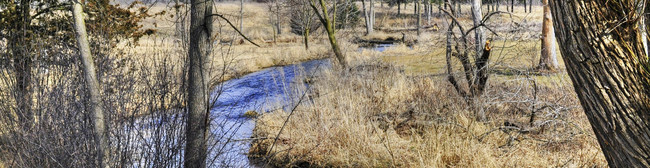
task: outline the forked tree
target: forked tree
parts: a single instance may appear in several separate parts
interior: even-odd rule
[[[556,32],[562,56],[578,97],[591,125],[606,159],[611,167],[650,167],[650,113],[650,66],[643,42],[645,32],[640,29],[644,15],[645,7],[648,2],[643,0],[551,0],[550,5]]]
[[[447,78],[457,92],[469,102],[471,102],[482,95],[487,84],[489,75],[488,66],[488,62],[491,49],[489,45],[489,41],[483,42],[485,36],[482,27],[485,27],[485,22],[492,16],[499,13],[497,12],[490,13],[483,17],[480,8],[481,4],[480,0],[472,0],[472,13],[473,27],[466,29],[461,25],[458,19],[450,0],[446,0],[445,4],[449,10],[440,8],[440,10],[444,11],[452,21],[447,30],[446,39],[446,48]],[[467,83],[467,87],[461,84],[459,80],[454,75],[454,70],[452,62],[452,57],[457,58],[460,62],[462,67],[464,79]],[[471,52],[471,43],[468,37],[473,30],[476,39],[474,43],[475,47],[475,52]],[[454,29],[461,33],[455,42],[456,45],[452,47],[453,39],[455,33]],[[485,119],[485,114],[481,111],[476,115],[479,120]]]

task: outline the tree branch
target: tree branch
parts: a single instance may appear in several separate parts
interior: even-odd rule
[[[222,15],[220,14],[212,14],[208,16],[216,16],[221,18],[225,20],[237,33],[247,41],[258,47],[260,47],[259,45],[252,41],[247,37],[238,29],[233,25],[231,21],[230,21]]]

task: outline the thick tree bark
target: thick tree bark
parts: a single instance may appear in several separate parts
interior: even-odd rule
[[[579,99],[608,162],[611,167],[650,167],[650,129],[649,125],[650,117],[650,67],[642,40],[642,34],[638,26],[638,17],[643,15],[635,11],[636,0],[618,0],[602,1],[580,0],[551,0],[550,5],[557,37],[566,68],[572,80]]]
[[[73,1],[72,12],[74,19],[74,27],[80,55],[83,66],[84,77],[86,82],[86,87],[89,93],[90,98],[88,106],[91,113],[95,139],[97,147],[96,155],[97,159],[98,167],[109,167],[109,162],[110,158],[109,156],[110,152],[108,140],[107,122],[105,121],[99,83],[96,74],[94,61],[90,50],[85,23],[83,15],[83,8],[79,1]]]
[[[335,32],[334,23],[336,23],[336,15],[334,14],[332,19],[329,18],[329,14],[327,9],[327,5],[325,4],[324,0],[319,0],[319,5],[322,11],[321,10],[321,14],[318,9],[314,0],[310,0],[310,5],[315,12],[321,22],[326,29],[331,46],[336,57],[342,67],[345,68],[347,67],[347,62],[345,57],[341,51],[338,44],[336,39]],[[336,13],[336,4],[334,4],[334,13]]]
[[[554,31],[552,18],[550,8],[548,5],[548,0],[542,0],[543,6],[543,13],[544,11],[541,44],[541,54],[539,63],[538,68],[539,69],[547,71],[556,71],[558,68],[558,63],[556,51],[556,43]]]
[[[212,16],[213,8],[213,4],[211,0],[192,0],[191,13],[189,59],[189,66],[188,113],[186,132],[186,136],[187,142],[185,150],[185,161],[184,166],[190,168],[198,168],[205,167],[207,154],[206,136],[209,128],[208,120],[209,112],[209,87],[210,71],[208,70],[210,65],[210,57],[212,41],[210,37],[213,31],[213,21]]]

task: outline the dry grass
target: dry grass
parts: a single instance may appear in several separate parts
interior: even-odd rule
[[[444,53],[443,32],[428,32],[417,38],[420,43],[410,48],[404,45],[389,48],[385,52],[352,54],[354,58],[352,72],[328,70],[319,75],[309,93],[314,100],[298,107],[289,119],[289,112],[279,111],[262,114],[257,120],[254,136],[262,139],[254,141],[250,153],[253,157],[266,158],[271,166],[282,167],[306,166],[319,167],[605,167],[606,163],[597,141],[573,91],[568,75],[563,73],[540,75],[532,70],[539,58],[541,19],[541,7],[535,7],[532,14],[516,12],[511,16],[497,16],[491,24],[499,35],[487,35],[494,40],[490,65],[495,69],[485,96],[474,102],[475,106],[468,106],[454,91],[444,78]],[[389,27],[408,27],[410,19],[385,17],[386,21],[380,24]],[[362,38],[367,39],[384,39],[390,37],[402,37],[398,34],[378,32]],[[555,108],[536,111],[535,123],[529,124],[531,109],[539,108],[541,104],[550,104]],[[474,114],[479,111],[486,112],[488,119],[484,121],[477,121]],[[442,20],[433,20],[437,25],[446,25]],[[379,12],[391,12],[386,8],[379,8]],[[533,83],[537,84],[538,94],[533,90]],[[286,126],[282,133],[278,132],[286,121]],[[516,7],[515,11],[523,11],[522,7]],[[408,32],[406,36],[413,36],[414,32]]]
[[[529,167],[563,166],[574,167],[606,166],[605,161],[600,151],[596,140],[583,113],[578,108],[556,114],[550,111],[541,112],[533,127],[527,127],[528,114],[525,103],[494,103],[508,101],[509,90],[515,90],[526,84],[497,79],[491,83],[501,83],[490,89],[490,102],[483,102],[484,106],[478,109],[467,106],[442,79],[410,77],[393,66],[382,63],[368,63],[354,68],[358,70],[342,74],[337,71],[328,71],[318,78],[312,92],[314,98],[313,103],[300,106],[289,120],[273,149],[269,149],[287,117],[289,112],[280,111],[264,114],[258,119],[254,133],[255,137],[266,137],[271,138],[254,142],[251,154],[259,156],[270,156],[270,163],[279,167],[302,166],[329,167]],[[560,87],[544,87],[539,99],[557,100],[572,89],[566,81]],[[487,122],[479,122],[474,119],[474,110],[486,110],[489,118]],[[529,133],[513,130],[497,130],[507,122],[514,123]],[[574,94],[560,104],[565,107],[572,107],[578,102]],[[519,93],[523,101],[532,92],[528,89]]]

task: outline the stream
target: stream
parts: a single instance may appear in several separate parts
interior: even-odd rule
[[[256,165],[250,163],[247,154],[250,147],[250,139],[255,125],[255,121],[243,115],[250,110],[260,113],[272,111],[281,108],[289,112],[296,104],[304,92],[307,84],[303,82],[305,77],[316,74],[320,71],[331,68],[331,64],[329,59],[322,59],[284,66],[267,68],[257,72],[246,75],[240,78],[230,80],[222,84],[220,87],[216,88],[212,96],[217,98],[211,113],[213,120],[220,123],[213,122],[211,128],[214,137],[232,137],[227,143],[221,143],[224,154],[216,157],[216,161],[224,164],[215,166],[220,167],[226,166],[244,167],[256,167]],[[364,50],[372,50],[383,52],[388,48],[393,46],[393,44],[382,44],[371,47],[358,48],[360,52]],[[224,141],[224,138],[220,138],[220,141]]]
[[[249,162],[247,155],[250,144],[250,139],[255,124],[254,120],[244,116],[245,112],[252,111],[260,113],[267,112],[282,108],[287,111],[294,107],[307,86],[303,81],[306,76],[310,76],[320,71],[331,67],[329,59],[321,59],[285,66],[268,68],[244,76],[240,78],[230,80],[217,87],[212,95],[217,98],[211,113],[212,120],[211,131],[216,140],[221,142],[215,143],[221,147],[217,152],[222,154],[208,158],[215,158],[215,164],[224,164],[215,166],[220,167],[224,166],[249,167],[254,167]]]
[[[330,59],[319,59],[290,65],[267,68],[238,78],[229,80],[218,85],[211,93],[211,100],[215,102],[210,110],[210,128],[207,147],[209,152],[207,160],[208,167],[260,167],[250,162],[247,156],[255,123],[254,119],[245,115],[249,110],[259,114],[280,109],[290,111],[296,104],[307,88],[306,77],[317,76],[320,71],[331,68]],[[119,143],[137,150],[132,153],[137,156],[134,165],[156,165],[157,161],[170,164],[174,167],[178,167],[183,155],[183,151],[173,148],[169,151],[157,151],[168,154],[161,158],[148,154],[157,150],[157,146],[171,144],[170,148],[176,145],[183,145],[177,143],[175,135],[184,134],[173,126],[184,124],[181,119],[183,114],[164,117],[156,116],[137,120],[129,127],[125,127],[124,131],[129,133],[128,141]],[[360,50],[370,50],[383,51],[392,45],[380,45],[373,48],[360,48]]]

